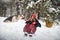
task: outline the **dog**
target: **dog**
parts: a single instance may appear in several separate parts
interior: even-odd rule
[[[20,19],[24,19],[24,16],[20,15],[14,15],[12,16],[11,16],[5,19],[4,22],[16,22]]]

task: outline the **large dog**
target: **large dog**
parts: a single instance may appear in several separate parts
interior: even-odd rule
[[[12,16],[11,16],[5,19],[4,22],[15,22],[19,20],[19,19],[23,19],[25,17],[21,15],[14,15]]]

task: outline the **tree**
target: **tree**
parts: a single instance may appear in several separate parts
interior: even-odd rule
[[[30,0],[21,1],[23,0],[21,0],[20,3],[22,4],[22,8],[23,8],[29,11],[29,12],[33,12],[38,14],[38,18],[41,17],[45,17],[49,19],[50,21],[50,19],[54,21],[56,18],[56,16],[59,14],[56,12],[56,8],[54,11],[53,8],[54,9],[51,3],[51,0],[35,0],[37,1],[33,0],[34,1]],[[48,12],[51,10],[48,11],[48,9],[52,9],[52,11],[53,12]]]
[[[58,6],[60,6],[60,0],[51,0],[53,4],[53,5]]]

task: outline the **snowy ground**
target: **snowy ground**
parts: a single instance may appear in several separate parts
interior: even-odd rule
[[[26,37],[24,35],[23,30],[25,23],[25,21],[23,20],[19,20],[18,22],[10,23],[4,23],[3,21],[5,18],[4,17],[0,17],[0,40],[60,40],[60,25],[56,25],[54,24],[52,28],[48,28],[46,27],[44,22],[40,21],[40,22],[42,26],[40,29],[38,26],[36,33],[32,36],[34,37],[28,37],[30,36]]]

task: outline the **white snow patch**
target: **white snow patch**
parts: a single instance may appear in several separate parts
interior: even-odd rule
[[[2,21],[6,18],[0,17],[0,40],[60,40],[60,25],[53,25],[53,27],[52,28],[48,28],[45,26],[45,22],[41,21],[42,20],[38,21],[41,23],[42,26],[40,27],[42,28],[38,27],[36,33],[32,36],[34,37],[25,37],[24,34],[23,29],[25,25],[25,21],[24,20],[20,20],[17,22],[5,23]]]

